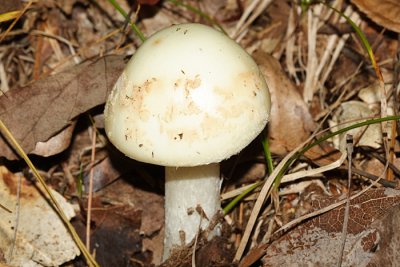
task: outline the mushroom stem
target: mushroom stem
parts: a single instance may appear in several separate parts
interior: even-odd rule
[[[220,168],[218,163],[191,167],[165,167],[165,230],[164,249],[163,260],[169,258],[172,249],[190,243],[198,232],[200,226],[202,230],[207,228],[209,222],[221,207],[220,196],[220,188],[221,184],[220,173]],[[202,218],[196,209],[197,205],[201,207],[207,218]],[[209,234],[209,238],[219,233],[217,227]]]

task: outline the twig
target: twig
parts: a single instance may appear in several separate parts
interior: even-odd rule
[[[8,213],[12,213],[12,211],[11,210],[0,203],[0,208],[1,208],[8,212]]]
[[[256,20],[258,16],[264,12],[268,5],[272,3],[272,0],[254,0],[256,1],[251,1],[251,4],[244,11],[241,17],[237,23],[235,28],[231,35],[232,38],[237,42],[238,42],[243,38],[247,28],[252,23]]]
[[[342,266],[342,262],[345,246],[346,241],[348,224],[349,216],[350,203],[351,189],[351,179],[352,171],[351,173],[353,146],[353,139],[352,135],[348,134],[346,138],[348,161],[349,168],[348,169],[348,189],[346,201],[346,205],[344,213],[344,220],[342,230],[342,240],[339,258],[338,257],[338,262],[337,266],[340,267]]]
[[[239,34],[240,30],[245,22],[246,20],[254,10],[259,2],[261,0],[254,0],[256,1],[251,1],[250,5],[246,8],[242,14],[242,15],[239,20],[236,24],[236,26],[233,32],[230,34],[231,38],[235,39]]]
[[[13,254],[17,239],[17,235],[19,222],[20,210],[20,203],[21,185],[22,179],[20,175],[18,178],[18,183],[16,196],[15,215],[15,221],[14,230],[13,241],[10,249],[8,258],[8,262],[12,262],[12,260]]]
[[[22,11],[21,11],[15,19],[7,29],[1,36],[0,34],[0,42],[7,36],[12,29],[22,16],[28,9],[32,4],[34,2],[32,1],[33,0],[29,1]]]
[[[203,218],[203,217],[200,213],[200,219],[198,229],[196,234],[195,237],[193,248],[192,257],[191,261],[192,267],[196,267],[196,252],[198,240],[198,238],[200,234],[201,230],[201,226]]]
[[[352,173],[362,176],[373,181],[378,181],[382,186],[392,188],[394,189],[397,188],[397,183],[392,181],[389,181],[385,179],[379,179],[379,177],[361,170],[354,167],[352,167],[351,170]],[[348,171],[348,168],[346,167],[341,167],[337,169],[341,170]]]
[[[303,98],[305,103],[309,105],[313,97],[315,85],[318,78],[315,75],[318,65],[318,61],[316,51],[316,43],[318,26],[319,20],[318,16],[314,17],[311,7],[307,12],[307,45],[308,43],[307,50],[307,59],[306,74],[307,72],[306,78],[304,84]],[[317,15],[322,12],[322,6],[315,6],[314,9]]]
[[[93,185],[94,165],[95,158],[96,144],[96,129],[94,125],[93,124],[92,135],[92,140],[91,161],[91,166],[89,176],[88,200],[86,228],[86,246],[89,251],[90,251],[90,238],[91,220],[92,200]]]
[[[399,113],[398,94],[399,77],[400,51],[400,34],[398,34],[398,38],[397,45],[398,48],[394,59],[393,74],[392,91],[393,93],[391,98],[394,109],[393,110],[395,116]],[[395,155],[394,150],[394,149],[396,141],[395,135],[396,137],[396,132],[399,133],[398,128],[398,124],[396,121],[392,122],[391,134],[390,138],[391,138],[390,146],[389,161],[391,163],[393,163]],[[388,180],[392,180],[393,178],[393,173],[391,168],[388,174]]]

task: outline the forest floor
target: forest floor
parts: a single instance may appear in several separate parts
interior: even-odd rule
[[[341,15],[323,3],[308,1],[259,0],[141,1],[115,0],[130,19],[123,17],[110,0],[34,0],[0,1],[0,118],[32,161],[38,172],[29,168],[2,125],[0,140],[0,266],[190,266],[388,266],[398,259],[400,249],[399,222],[400,193],[397,189],[400,175],[399,144],[400,129],[396,122],[399,110],[400,4],[395,1],[351,0],[329,2]],[[241,152],[221,163],[222,186],[221,191],[222,207],[226,207],[249,186],[257,185],[220,218],[223,235],[210,241],[201,238],[162,263],[164,231],[164,167],[143,163],[127,158],[108,142],[104,129],[104,102],[128,60],[143,42],[134,27],[146,37],[169,25],[189,22],[202,23],[224,31],[254,58],[266,80],[271,94],[272,110],[266,131]],[[71,231],[55,212],[64,212],[92,256],[80,253]],[[44,179],[60,206],[51,208],[48,193],[38,181],[38,175]],[[372,61],[363,41],[343,14],[363,33],[371,48],[376,64]],[[339,133],[334,132],[355,125],[359,126]]]

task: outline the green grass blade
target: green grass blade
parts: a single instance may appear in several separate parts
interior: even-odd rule
[[[333,132],[326,134],[319,138],[315,141],[306,146],[296,153],[286,162],[281,170],[278,174],[274,183],[274,187],[277,189],[279,186],[282,178],[291,165],[305,153],[306,151],[315,146],[318,145],[334,136],[341,134],[353,129],[374,124],[383,122],[388,121],[400,120],[400,115],[392,115],[394,116],[389,116],[382,118],[376,118],[353,124],[349,126]],[[228,214],[239,202],[251,192],[259,186],[263,184],[264,181],[260,181],[255,183],[248,189],[237,196],[223,208],[224,214]]]
[[[379,67],[377,63],[373,52],[371,46],[368,41],[365,35],[357,25],[346,15],[342,12],[326,3],[322,2],[319,2],[325,5],[329,8],[334,11],[341,16],[349,23],[360,39],[365,48],[370,59],[373,67],[374,68],[378,78],[383,82],[383,78]]]
[[[146,39],[146,38],[142,32],[140,30],[135,23],[131,22],[130,18],[128,17],[128,13],[114,0],[108,0],[108,1],[126,20],[128,20],[131,26],[135,33],[141,40],[143,43]]]
[[[371,63],[374,69],[379,80],[383,81],[383,77],[381,73],[380,69],[377,63],[373,52],[371,46],[368,41],[365,35],[361,30],[349,17],[339,10],[334,7],[330,5],[326,2],[320,1],[306,0],[302,0],[300,3],[303,12],[304,12],[308,9],[310,5],[314,4],[319,3],[324,5],[338,14],[346,20],[356,33],[360,39],[371,61]]]
[[[273,163],[272,157],[270,149],[268,135],[266,134],[263,138],[262,143],[264,154],[266,160],[268,173],[270,174],[272,173],[274,168]]]

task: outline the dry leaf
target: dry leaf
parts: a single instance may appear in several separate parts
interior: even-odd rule
[[[323,142],[317,146],[314,146],[306,151],[304,154],[304,156],[311,160],[313,163],[321,167],[321,166],[325,166],[331,164],[339,159],[342,153],[334,148],[327,142]]]
[[[369,105],[375,104],[379,104],[381,100],[381,88],[378,80],[375,82],[370,84],[359,91],[358,96],[361,100]],[[390,85],[385,85],[387,91],[388,90],[390,89]]]
[[[136,168],[140,168],[136,162],[129,159],[125,157],[116,161],[111,161],[110,157],[106,157],[93,167],[93,179],[92,184],[93,188],[93,192],[96,192],[102,189],[108,185],[112,183],[122,175],[130,172]],[[83,181],[84,181],[85,188],[89,188],[90,171],[89,170],[85,173]]]
[[[131,228],[130,234],[125,238],[134,237],[136,233],[140,233],[143,244],[138,250],[132,247],[123,247],[121,243],[116,243],[112,246],[121,246],[119,261],[117,265],[104,264],[101,266],[122,266],[123,252],[135,250],[143,255],[152,254],[152,263],[158,266],[161,262],[163,246],[163,239],[164,233],[163,229],[164,221],[164,201],[162,196],[155,193],[146,191],[132,184],[137,177],[131,177],[130,183],[126,176],[125,179],[120,179],[96,193],[95,196],[99,198],[103,203],[107,203],[111,199],[114,204],[107,209],[102,209],[106,212],[111,212],[115,210],[120,213],[121,217],[128,217],[128,214],[124,215],[124,211],[136,213],[140,223],[139,227]],[[107,245],[99,243],[102,249],[103,259],[115,257],[115,253],[104,251],[103,250]],[[125,227],[125,224],[115,225],[115,234]],[[102,216],[102,221],[106,217],[112,215]],[[131,218],[131,224],[135,218]],[[107,238],[103,242],[109,242]],[[113,232],[108,229],[108,233]],[[125,256],[128,258],[128,254]]]
[[[143,32],[146,36],[150,36],[156,32],[164,28],[168,25],[183,23],[187,22],[187,19],[179,15],[179,13],[174,12],[170,11],[173,9],[163,8],[158,11],[156,15],[148,18],[144,18],[141,22],[143,26]],[[165,5],[169,4],[173,5],[170,3],[165,2]]]
[[[400,190],[388,189],[381,189],[372,189],[351,201],[348,225],[348,231],[342,266],[392,266],[393,262],[397,262],[399,256],[400,238],[397,229],[400,223],[400,215],[398,207],[400,198]],[[340,253],[344,212],[343,205],[308,221],[289,232],[273,243],[266,249],[266,255],[263,259],[264,266],[336,266]],[[315,211],[339,201],[333,197],[316,200],[311,203]],[[390,257],[383,256],[390,251]],[[367,265],[373,262],[377,264]],[[393,225],[395,218],[397,222]]]
[[[400,33],[400,1],[396,0],[382,0],[378,1],[374,0],[352,0],[353,5],[354,4],[363,12],[373,21],[378,24],[392,31]]]
[[[267,11],[271,20],[271,25],[265,29],[260,37],[260,46],[263,52],[272,53],[281,45],[285,44],[285,41],[282,40],[285,36],[288,25],[288,19],[290,11],[290,7],[288,2],[284,1],[274,1],[268,7]]]
[[[37,141],[35,149],[30,153],[46,157],[58,154],[68,148],[69,145],[72,137],[73,132],[75,128],[75,122],[72,123],[72,124],[68,126],[59,133],[51,138],[45,142],[38,142]]]
[[[21,9],[21,1],[19,0],[10,1],[8,0],[0,0],[0,14],[3,14],[8,12],[15,11]]]
[[[65,72],[57,74],[23,88],[15,89],[0,97],[0,117],[26,152],[29,153],[33,151],[37,143],[46,141],[53,136],[72,123],[72,120],[81,114],[105,102],[109,92],[125,66],[122,56],[108,56],[99,59],[93,62],[87,62],[77,66]],[[0,155],[10,159],[17,159],[16,155],[7,144],[3,136],[0,140]]]
[[[12,211],[11,213],[3,209],[0,209],[0,251],[5,255],[8,264],[15,266],[58,266],[75,258],[80,252],[67,229],[62,221],[49,204],[42,193],[38,191],[36,186],[29,184],[25,178],[17,176],[10,172],[4,167],[0,167],[0,203]],[[72,206],[59,194],[52,189],[53,194],[68,218],[72,218],[75,214]],[[21,185],[18,215],[16,210],[18,182],[21,178]],[[14,248],[11,260],[9,257],[12,246]],[[17,233],[16,238],[14,238],[14,232],[15,226]],[[16,226],[16,218],[18,218],[18,223]]]
[[[100,266],[131,266],[127,264],[132,258],[132,256],[141,252],[141,237],[139,229],[141,222],[141,212],[134,207],[122,204],[116,205],[110,205],[102,199],[94,196],[92,200],[91,223],[91,251],[96,251],[96,260]],[[81,233],[85,232],[84,222],[80,222],[80,225],[77,221],[74,226]],[[82,206],[87,207],[87,203],[83,203]]]
[[[381,87],[378,80],[374,82],[361,89],[360,90],[357,95],[361,100],[367,104],[370,109],[376,113],[380,113],[381,93]],[[388,115],[393,115],[394,113],[393,104],[389,102],[387,107],[387,111]],[[385,89],[388,93],[391,89],[393,85],[389,82],[388,84],[385,84]]]
[[[279,154],[284,154],[292,150],[308,138],[314,127],[314,123],[307,107],[299,93],[283,71],[278,61],[268,54],[261,52],[256,52],[253,56],[266,79],[271,95],[271,99],[272,107],[270,121],[268,125],[270,137],[270,147],[272,153]]]
[[[153,34],[157,31],[173,24],[185,23],[197,21],[198,22],[207,24],[207,21],[201,19],[197,17],[196,13],[189,10],[173,3],[169,1],[163,1],[161,4],[163,8],[157,9],[157,11],[154,15],[143,18],[141,22],[145,36],[149,36]],[[226,7],[227,0],[221,0],[217,1],[209,0],[203,0],[201,1],[185,1],[185,4],[195,7],[203,12],[212,18],[215,18],[216,15],[220,15],[222,8]],[[148,3],[155,2],[155,0],[141,0]]]
[[[374,112],[371,110],[367,104],[359,101],[349,101],[341,104],[334,114],[334,122],[333,120],[328,123],[332,126],[332,131],[338,130],[354,124],[356,119],[367,118],[373,116]],[[350,134],[354,136],[355,144],[361,146],[367,146],[375,148],[379,148],[381,145],[382,135],[381,130],[381,126],[378,124],[369,125],[368,128],[363,127],[354,129],[333,138],[335,147],[342,151],[346,150],[346,134]],[[339,124],[338,127],[334,125]]]

